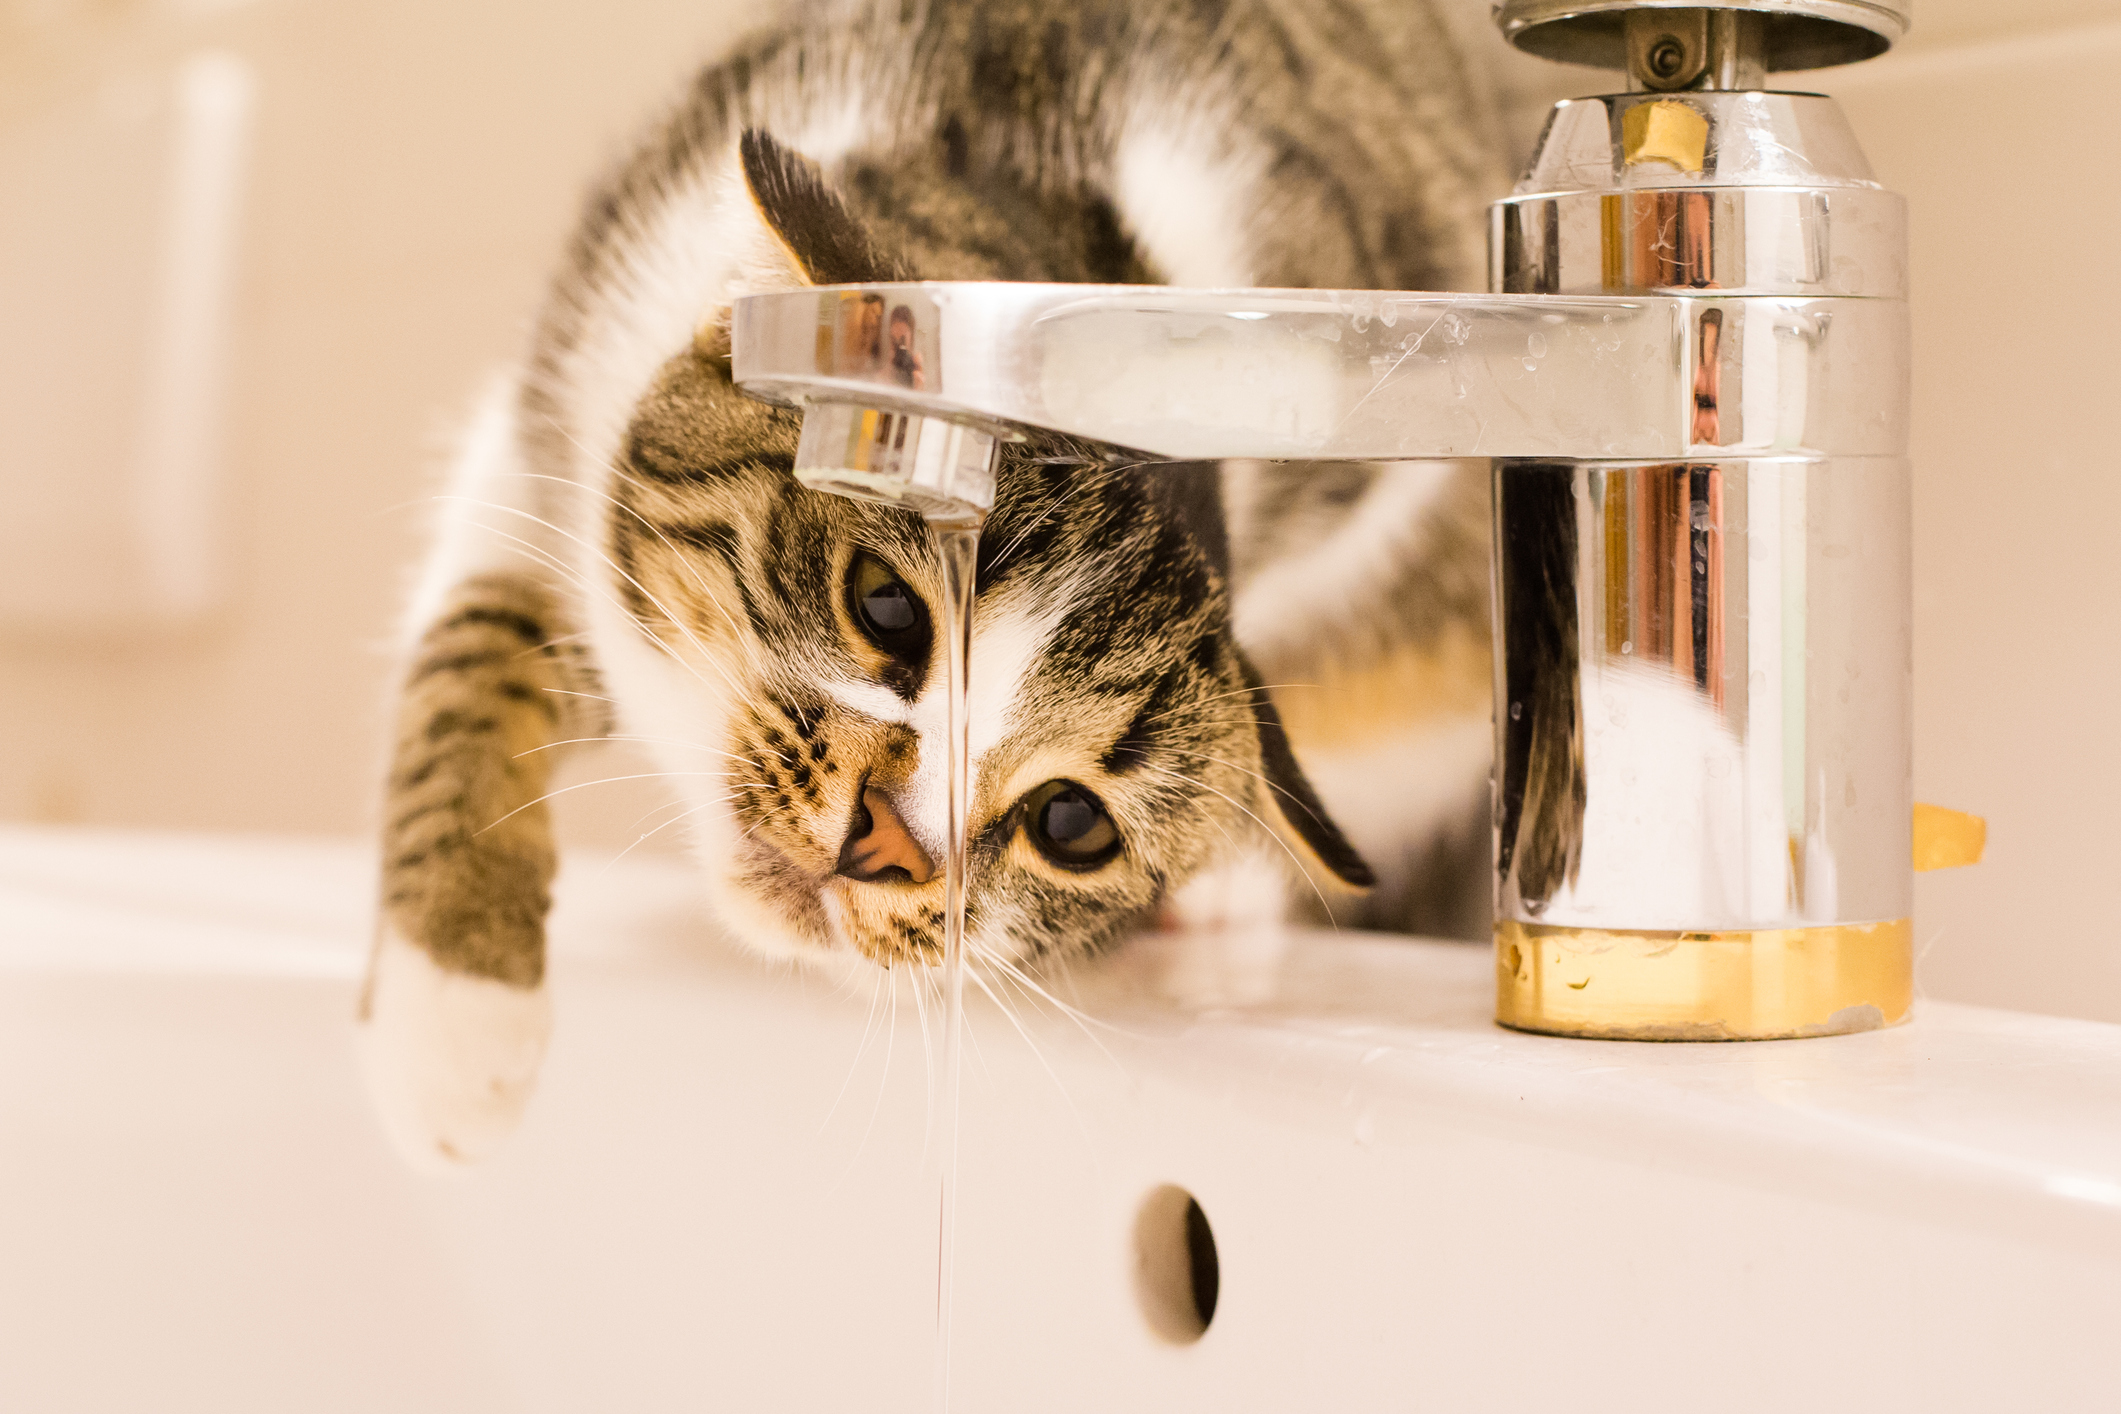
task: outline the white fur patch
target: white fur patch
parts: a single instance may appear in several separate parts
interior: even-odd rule
[[[1122,219],[1156,269],[1173,285],[1213,289],[1251,286],[1253,265],[1246,234],[1259,164],[1232,150],[1228,127],[1207,111],[1144,103],[1125,124],[1114,155],[1114,199]]]
[[[1329,536],[1302,554],[1285,556],[1266,566],[1247,583],[1233,606],[1233,627],[1239,642],[1264,657],[1279,646],[1305,643],[1322,619],[1340,618],[1384,584],[1393,582],[1395,571],[1411,557],[1408,542],[1421,534],[1423,520],[1448,491],[1460,467],[1448,462],[1386,463],[1360,501]]]
[[[1196,931],[1243,931],[1280,925],[1285,915],[1290,861],[1278,850],[1246,850],[1216,867],[1200,873],[1172,892],[1164,906],[1168,921],[1179,928]]]
[[[1445,828],[1462,823],[1493,761],[1493,727],[1487,713],[1440,720],[1394,740],[1372,743],[1350,752],[1303,752],[1300,762],[1329,813],[1361,855],[1380,868],[1400,856],[1409,845],[1436,838]]]
[[[440,969],[426,953],[386,930],[375,955],[368,1017],[361,1028],[364,1069],[385,1129],[408,1162],[428,1171],[447,1171],[482,1160],[513,1132],[532,1091],[550,1032],[551,1004],[546,988],[526,989]]]
[[[688,346],[701,324],[745,290],[792,286],[800,282],[783,248],[760,219],[746,191],[733,139],[708,170],[687,173],[663,204],[647,212],[648,228],[619,245],[605,295],[567,363],[576,445],[576,477],[586,486],[602,486],[642,393],[651,386],[658,369]]]
[[[748,193],[733,131],[723,151],[678,178],[665,200],[640,212],[646,224],[619,237],[610,283],[569,360],[568,378],[579,445],[576,474],[585,486],[601,486],[640,397],[662,365],[686,347],[701,325],[743,294],[798,287],[806,280],[779,239],[767,228]],[[855,146],[860,135],[876,128],[863,80],[851,74],[839,81],[804,85],[803,111],[753,112],[749,119],[770,128],[784,146],[828,167]]]
[[[1586,674],[1582,701],[1584,766],[1591,780],[1628,782],[1626,789],[1588,791],[1582,827],[1583,848],[1576,878],[1557,889],[1542,919],[1570,925],[1677,929],[1750,909],[1769,917],[1793,904],[1787,868],[1788,832],[1778,791],[1764,796],[1774,815],[1765,824],[1766,857],[1781,894],[1747,892],[1745,873],[1733,864],[1748,854],[1749,800],[1742,747],[1731,724],[1687,682],[1654,665],[1605,661]]]
[[[1194,878],[1172,893],[1165,906],[1165,920],[1176,928],[1143,940],[1149,973],[1158,992],[1183,1007],[1200,1008],[1257,1004],[1272,996],[1287,949],[1287,933],[1283,926],[1290,865],[1278,850],[1247,850]]]
[[[967,694],[968,754],[976,783],[983,758],[1016,728],[1022,699],[1052,636],[1074,599],[1073,581],[1049,589],[1039,600],[1016,594],[975,612]],[[905,720],[915,728],[920,742],[918,765],[896,802],[908,830],[932,858],[941,859],[948,833],[948,759],[946,666],[941,642],[937,642],[927,684]]]
[[[563,538],[538,523],[538,483],[525,476],[516,434],[517,377],[510,374],[494,377],[478,398],[473,415],[463,429],[444,493],[436,500],[439,509],[434,540],[403,626],[402,650],[409,653],[420,637],[434,623],[449,595],[468,578],[500,570],[518,570],[530,564],[566,562]]]

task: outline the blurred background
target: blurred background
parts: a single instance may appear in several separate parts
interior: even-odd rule
[[[105,827],[363,835],[374,817],[394,622],[456,427],[479,386],[516,352],[586,181],[697,66],[775,15],[772,0],[0,0],[0,820]],[[2095,438],[2097,410],[2121,400],[2121,359],[2097,329],[2121,327],[2113,243],[2121,225],[2121,160],[2112,143],[2111,98],[2121,66],[2121,4],[2113,0],[1919,0],[1914,35],[1882,61],[1782,81],[1842,98],[1880,177],[1913,202],[1916,498],[1916,795],[1989,817],[1987,862],[1918,879],[1919,986],[1932,996],[2121,1022],[2121,938],[2081,908],[2121,845],[2121,573],[2108,546],[2121,515],[2121,488]],[[1602,91],[1618,77],[1519,58],[1488,29],[1486,0],[1453,0],[1465,60],[1490,73],[1520,157],[1555,97]],[[630,844],[656,798],[617,785],[571,794],[561,829],[576,844]],[[584,780],[627,769],[592,756],[571,767]]]

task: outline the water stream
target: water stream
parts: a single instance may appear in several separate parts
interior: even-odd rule
[[[967,702],[969,655],[979,529],[977,522],[930,520],[938,541],[943,571],[942,613],[947,696],[948,804],[945,862],[945,925],[942,969],[943,1061],[938,1103],[938,1132],[941,1160],[938,1212],[938,1260],[934,1386],[936,1410],[947,1412],[950,1402],[954,1244],[959,1126],[968,814],[970,777]]]

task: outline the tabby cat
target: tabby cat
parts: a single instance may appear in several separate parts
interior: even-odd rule
[[[362,1011],[371,1071],[393,1131],[416,1157],[470,1162],[508,1133],[530,1091],[549,1027],[542,930],[555,863],[546,796],[557,747],[614,734],[645,742],[668,774],[724,925],[763,955],[846,972],[934,964],[940,952],[943,797],[936,546],[913,514],[800,489],[790,475],[799,417],[746,399],[731,384],[728,309],[737,294],[817,283],[934,278],[1439,289],[1479,284],[1482,204],[1502,183],[1449,31],[1421,0],[1002,0],[843,0],[810,6],[697,78],[681,103],[590,200],[521,364],[475,419],[415,611],[388,784],[380,928]],[[974,766],[968,936],[973,959],[1017,966],[1108,947],[1163,911],[1202,922],[1257,921],[1291,907],[1348,924],[1466,934],[1485,926],[1484,799],[1489,753],[1485,479],[1455,464],[1143,466],[1050,436],[1007,448],[978,560],[970,715]]]

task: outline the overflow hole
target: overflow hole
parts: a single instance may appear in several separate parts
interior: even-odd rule
[[[1220,1264],[1212,1230],[1201,1204],[1184,1188],[1165,1184],[1152,1191],[1141,1204],[1135,1225],[1136,1291],[1146,1319],[1156,1335],[1177,1345],[1195,1342],[1204,1334],[1215,1313],[1220,1289]]]

